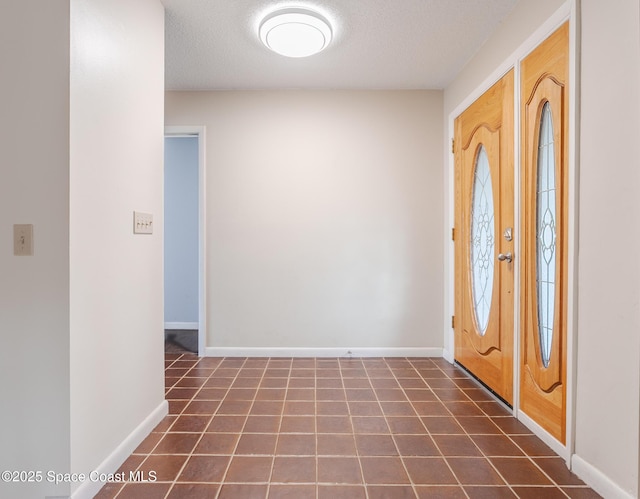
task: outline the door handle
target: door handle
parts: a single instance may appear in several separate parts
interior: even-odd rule
[[[506,252],[508,253],[500,253],[497,258],[498,258],[499,261],[507,261],[508,263],[512,262],[513,258],[513,256],[511,252]]]

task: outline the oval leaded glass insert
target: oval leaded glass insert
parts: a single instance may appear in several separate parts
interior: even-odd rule
[[[553,336],[555,304],[556,256],[556,208],[555,153],[552,114],[550,105],[547,101],[543,107],[540,120],[540,126],[537,167],[536,224],[536,271],[538,314],[538,330],[542,362],[545,368],[549,366]]]
[[[491,175],[488,158],[485,148],[481,144],[476,157],[472,193],[470,254],[471,258],[472,293],[475,316],[480,335],[484,336],[488,325],[493,287],[494,267],[495,230],[494,225],[494,207]]]

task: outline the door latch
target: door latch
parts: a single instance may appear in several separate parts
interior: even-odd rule
[[[504,253],[506,254],[500,253],[497,257],[499,261],[505,261],[509,263],[512,262],[513,258],[513,256],[511,252]]]

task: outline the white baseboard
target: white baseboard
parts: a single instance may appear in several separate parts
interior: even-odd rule
[[[571,461],[571,468],[574,473],[599,494],[605,498],[626,499],[633,499],[634,495],[629,492],[624,490],[598,469],[577,455],[573,454]]]
[[[99,474],[106,473],[115,473],[122,464],[161,421],[168,413],[168,402],[164,399],[154,411],[128,435],[122,443],[98,466],[96,470]],[[104,482],[87,480],[80,485],[71,495],[71,499],[92,499],[104,485]]]
[[[442,357],[450,363],[453,364],[455,360],[454,357],[453,353],[446,349],[445,350],[444,348]]]
[[[338,357],[442,357],[443,352],[442,348],[426,348],[422,347],[410,348],[311,348],[264,347],[262,348],[244,347],[207,347],[205,350],[205,356],[210,357],[329,357],[333,358]]]
[[[520,410],[517,414],[517,419],[519,420],[530,430],[548,446],[560,457],[564,459],[568,464],[570,461],[570,453],[566,446],[557,440],[549,433],[531,418]]]
[[[199,322],[164,322],[164,328],[170,330],[199,330]]]

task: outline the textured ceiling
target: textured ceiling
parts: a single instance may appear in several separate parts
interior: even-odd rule
[[[257,0],[163,0],[166,10],[166,88],[174,90],[312,88],[381,89],[436,89],[446,87],[515,5],[517,0],[304,0],[298,2]],[[280,56],[263,47],[257,36],[258,25],[262,17],[273,10],[292,6],[306,6],[319,12],[332,21],[335,39],[324,52],[305,59],[291,59]]]

